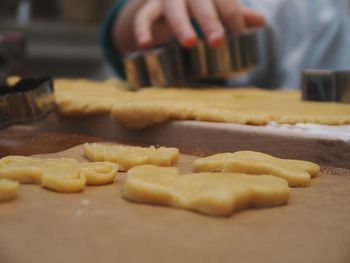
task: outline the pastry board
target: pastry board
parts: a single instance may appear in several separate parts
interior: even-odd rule
[[[322,134],[293,129],[289,130],[280,128],[273,126],[259,126],[221,123],[197,121],[172,121],[142,130],[130,130],[123,127],[119,124],[107,114],[89,116],[71,117],[62,116],[54,112],[38,125],[42,130],[49,129],[53,131],[59,131],[83,134],[104,138],[110,140],[148,145],[159,145],[195,149],[212,153],[217,152],[247,150],[260,151],[283,158],[298,159],[313,161],[326,166],[339,167],[350,169],[350,139],[345,138],[350,136],[350,131],[347,136],[343,133],[337,137],[337,127],[341,132],[341,127],[333,126],[335,131],[333,134]]]
[[[164,207],[132,203],[121,198],[121,188],[126,174],[121,173],[113,184],[97,187],[87,187],[82,193],[68,194],[57,193],[43,189],[35,185],[20,185],[17,200],[0,204],[0,263],[82,262],[86,263],[99,262],[270,262],[350,262],[350,205],[350,170],[338,168],[322,167],[322,172],[320,176],[312,180],[310,188],[293,188],[289,204],[273,208],[253,209],[238,212],[229,217],[222,218],[212,217],[189,211]],[[71,157],[83,160],[83,146],[79,145],[63,152],[39,155],[43,157]],[[178,166],[182,172],[189,172],[196,156],[182,154]]]

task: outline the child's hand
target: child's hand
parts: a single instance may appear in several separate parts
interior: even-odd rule
[[[224,36],[224,31],[235,32],[243,30],[247,28],[258,27],[263,25],[265,21],[264,16],[260,13],[247,8],[240,4],[238,0],[145,0],[143,4],[135,15],[134,26],[135,34],[137,42],[140,47],[146,47],[152,44],[153,39],[152,34],[152,26],[158,19],[165,18],[179,41],[183,46],[190,47],[194,45],[198,39],[190,20],[192,16],[197,20],[202,30],[209,45],[217,46],[222,43]]]

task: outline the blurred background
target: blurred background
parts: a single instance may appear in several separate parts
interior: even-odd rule
[[[34,76],[51,75],[55,77],[86,77],[96,79],[104,79],[113,75],[102,55],[99,39],[99,29],[101,22],[115,0],[0,0],[0,79],[12,74]]]

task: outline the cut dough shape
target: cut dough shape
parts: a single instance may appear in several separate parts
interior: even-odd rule
[[[14,198],[15,200],[19,184],[17,181],[14,181],[6,179],[0,179],[0,202],[13,200]]]
[[[43,187],[60,192],[78,192],[84,189],[86,184],[89,185],[102,185],[110,183],[114,180],[118,170],[118,165],[107,162],[100,162],[94,163],[80,162],[74,159],[67,158],[51,159],[42,159],[20,156],[8,156],[0,159],[0,178],[5,178],[18,181],[21,183],[32,183],[41,184]]]
[[[221,172],[226,161],[233,157],[233,153],[227,152],[225,153],[220,153],[208,156],[209,157],[200,158],[194,161],[193,166],[193,171],[196,172]]]
[[[136,166],[148,164],[152,164],[157,166],[161,166],[165,167],[174,165],[178,161],[179,157],[179,151],[177,148],[165,147],[161,147],[157,148],[153,146],[147,147],[132,146],[120,145],[106,145],[95,143],[84,143],[84,149],[85,155],[89,160],[94,161],[108,161],[118,163],[120,171],[126,171],[131,168]]]
[[[268,175],[256,176],[234,173],[196,173],[179,175],[178,170],[174,168],[157,167],[152,165],[145,165],[132,168],[128,171],[126,180],[123,189],[123,195],[126,199],[142,203],[145,203],[170,206],[197,211],[206,214],[216,216],[227,216],[238,210],[251,207],[266,207],[280,205],[287,203],[290,195],[290,189],[286,180],[273,176]]]
[[[213,155],[203,158],[201,158],[195,161],[192,169],[197,172],[210,172],[214,171],[231,172],[244,173],[256,175],[263,174],[269,174],[283,178],[287,180],[290,186],[307,186],[312,178],[318,175],[320,168],[317,164],[307,161],[298,160],[282,159],[266,154],[260,152],[246,151],[240,151],[232,153],[222,153]]]

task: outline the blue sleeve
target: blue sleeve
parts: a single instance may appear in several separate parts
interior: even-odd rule
[[[123,64],[122,56],[118,49],[112,41],[111,32],[113,24],[117,16],[125,5],[127,4],[128,0],[118,0],[114,5],[105,18],[102,24],[100,34],[100,38],[104,54],[108,61],[113,67],[115,71],[120,77],[124,79],[126,78],[125,74],[125,70]]]

